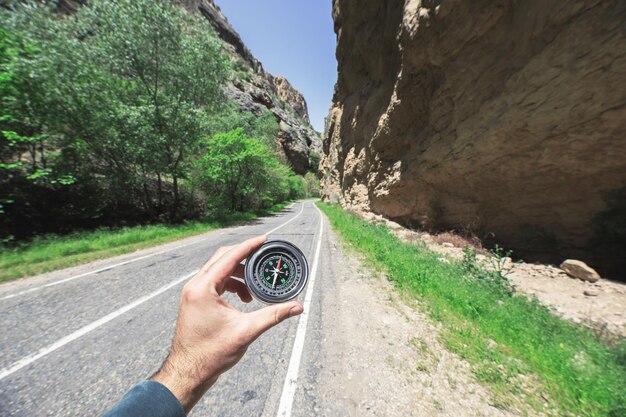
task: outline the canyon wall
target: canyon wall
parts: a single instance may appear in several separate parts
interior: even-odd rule
[[[324,198],[356,210],[371,211],[409,226],[437,230],[452,229],[477,235],[489,243],[500,243],[525,259],[557,262],[569,257],[583,259],[608,276],[625,279],[626,245],[626,2],[615,0],[597,1],[445,0],[333,0],[339,75],[327,126],[321,168]]]

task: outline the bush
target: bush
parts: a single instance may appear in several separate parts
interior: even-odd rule
[[[289,188],[289,199],[296,199],[306,197],[306,186],[305,181],[303,177],[298,175],[292,175],[288,178]]]
[[[305,191],[304,196],[308,198],[316,198],[320,197],[320,181],[318,177],[313,173],[305,173],[304,179],[305,187]]]
[[[242,111],[239,107],[239,103],[231,102],[214,115],[211,121],[210,130],[217,133],[224,133],[241,128],[246,137],[253,138],[263,143],[275,153],[280,159],[284,159],[284,153],[279,149],[276,141],[280,128],[278,123],[275,117],[271,111],[265,110],[258,116],[252,113]]]
[[[321,161],[321,155],[315,151],[311,150],[309,153],[309,164],[311,168],[317,170]]]
[[[294,179],[293,174],[289,168],[279,162],[268,146],[260,141],[246,137],[242,128],[222,134],[218,134],[205,143],[204,156],[200,158],[196,164],[195,184],[206,193],[210,210],[242,211],[248,209],[254,210],[269,207],[278,202],[297,197],[301,186],[300,182]]]

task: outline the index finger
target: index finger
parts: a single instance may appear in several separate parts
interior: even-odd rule
[[[267,240],[267,236],[261,236],[249,239],[233,247],[226,252],[209,267],[208,272],[206,275],[207,283],[213,284],[219,291],[224,284],[238,265]]]

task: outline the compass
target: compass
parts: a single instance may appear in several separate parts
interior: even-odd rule
[[[245,282],[250,292],[256,299],[269,304],[275,304],[289,301],[297,297],[306,286],[308,279],[308,265],[303,253],[295,246],[289,242],[278,240],[273,240],[265,243],[247,259],[245,267]]]

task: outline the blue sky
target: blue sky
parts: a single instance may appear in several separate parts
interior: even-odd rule
[[[331,14],[331,0],[214,0],[256,58],[262,62],[265,69],[275,75],[283,75],[304,95],[308,105],[312,124],[316,130],[323,131],[324,118],[328,112],[337,75],[335,52],[336,41]]]

